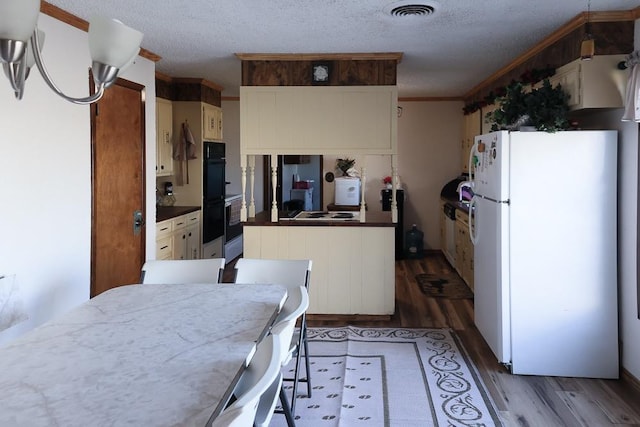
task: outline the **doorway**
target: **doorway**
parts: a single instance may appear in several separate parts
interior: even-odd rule
[[[283,204],[294,199],[302,201],[305,190],[309,190],[311,199],[307,205],[301,205],[300,209],[309,210],[323,210],[323,182],[322,178],[323,160],[323,155],[278,155],[278,163],[276,197],[278,209],[283,210]],[[270,156],[263,156],[263,178],[264,204],[263,209],[267,211],[271,209],[272,194]]]
[[[119,79],[104,94],[100,101],[91,105],[92,159],[92,192],[91,297],[118,286],[139,282],[141,268],[145,259],[145,229],[142,215],[145,211],[144,195],[145,181],[144,149],[145,139],[145,116],[144,87],[138,84]]]

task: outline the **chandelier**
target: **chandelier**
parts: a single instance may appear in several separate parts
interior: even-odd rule
[[[46,83],[56,94],[73,103],[84,105],[98,101],[102,96],[105,89],[115,82],[119,74],[133,63],[139,52],[143,34],[125,25],[118,20],[98,17],[90,19],[88,38],[90,54],[92,59],[92,73],[95,84],[95,92],[87,97],[81,98],[70,97],[62,92],[53,81],[46,68],[41,55],[45,34],[37,28],[37,21],[40,11],[40,0],[2,0],[0,4],[0,62],[18,100],[22,99],[26,80],[31,67],[35,64]]]

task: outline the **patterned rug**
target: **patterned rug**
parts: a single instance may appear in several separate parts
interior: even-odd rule
[[[436,426],[457,427],[502,426],[494,406],[474,366],[454,333],[447,329],[389,329],[344,327],[346,328],[309,328],[309,342],[311,359],[312,398],[299,397],[296,406],[296,425],[304,427],[366,426],[371,427],[423,427]],[[270,426],[286,426],[284,415],[275,413]],[[300,383],[299,393],[306,393],[306,384]],[[291,394],[291,383],[285,383],[286,390]],[[292,371],[288,365],[284,370]]]
[[[453,299],[473,299],[473,292],[457,274],[453,273],[451,274],[440,275],[432,274],[416,274],[416,280],[422,292],[426,295],[432,297],[437,297]]]

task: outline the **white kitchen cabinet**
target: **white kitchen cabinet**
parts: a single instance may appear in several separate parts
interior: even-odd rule
[[[482,131],[482,110],[478,110],[474,112],[463,116],[463,131],[461,147],[461,168],[463,172],[468,172],[469,154],[473,145],[475,136],[480,135]]]
[[[468,214],[462,210],[458,209],[456,211],[456,221],[455,225],[456,237],[456,262],[455,267],[458,273],[472,290],[474,285],[474,246],[470,239],[469,232]]]
[[[622,108],[625,94],[625,88],[628,72],[627,70],[619,70],[616,65],[625,59],[625,55],[596,55],[591,60],[585,61],[578,59],[558,68],[555,75],[548,79],[553,86],[560,84],[570,96],[568,103],[570,110],[574,110],[590,108]]]
[[[156,176],[167,176],[173,174],[173,131],[172,102],[168,100],[160,98],[156,98]]]
[[[200,211],[194,212],[156,223],[156,259],[200,259]]]
[[[223,138],[223,116],[222,109],[219,107],[207,104],[202,104],[202,132],[204,140],[208,140],[221,141]]]
[[[199,259],[200,255],[200,211],[191,213],[174,218],[174,232],[173,259]]]
[[[161,260],[172,259],[173,255],[173,237],[172,233],[173,229],[173,221],[170,219],[156,223],[156,259]]]
[[[310,295],[310,305],[308,313],[323,314],[353,314],[390,315],[394,313],[395,303],[395,227],[338,226],[334,227],[316,226],[245,226],[243,231],[244,245],[244,256],[248,258],[281,259],[312,259],[313,265],[309,289]]]
[[[293,154],[395,154],[397,143],[397,86],[335,86],[327,87],[299,86],[245,86],[240,88],[241,130],[242,155]]]

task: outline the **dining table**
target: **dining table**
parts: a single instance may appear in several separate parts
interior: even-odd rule
[[[252,284],[133,284],[114,288],[88,300],[70,311],[38,327],[0,348],[0,426],[205,426],[219,414],[230,399],[234,387],[255,351],[256,345],[266,334],[286,300],[286,288],[276,285]]]

